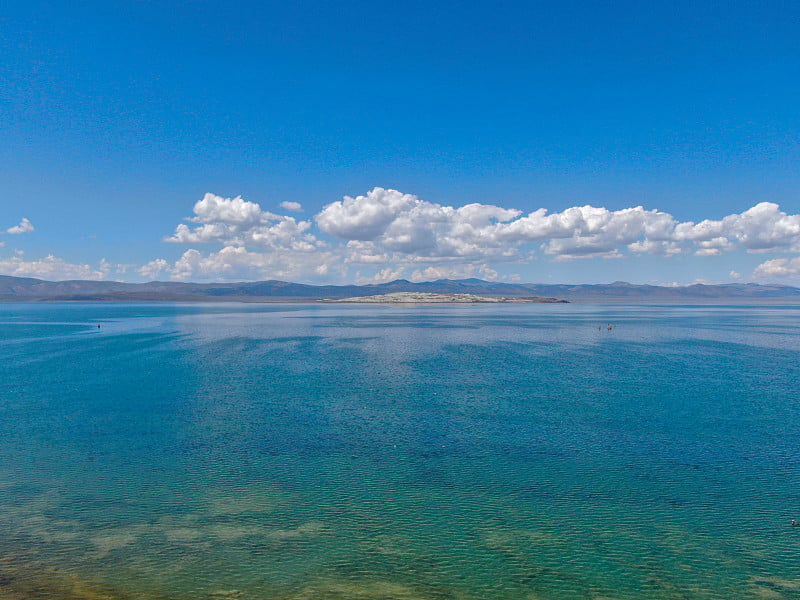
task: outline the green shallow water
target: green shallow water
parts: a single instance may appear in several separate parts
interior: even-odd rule
[[[711,598],[800,598],[800,529],[789,524],[800,516],[800,459],[797,451],[800,416],[800,311],[797,307],[533,305],[416,307],[297,305],[5,305],[0,313],[0,599],[84,599],[401,600]]]

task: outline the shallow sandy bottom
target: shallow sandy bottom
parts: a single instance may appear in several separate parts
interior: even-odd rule
[[[21,566],[8,557],[2,557],[0,561],[0,600],[129,600],[129,598],[102,586],[85,581],[71,575],[40,565],[32,564]]]

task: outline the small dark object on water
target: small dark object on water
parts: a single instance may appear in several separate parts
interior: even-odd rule
[[[101,327],[100,323],[99,325],[98,323],[97,328],[100,329]]]
[[[800,522],[797,521],[793,519],[791,522],[791,525],[794,527],[796,527],[800,526]]]

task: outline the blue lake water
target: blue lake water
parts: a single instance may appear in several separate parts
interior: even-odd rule
[[[488,600],[800,598],[800,527],[790,526],[800,515],[800,307],[782,306],[471,305],[467,306],[0,304],[0,599]]]

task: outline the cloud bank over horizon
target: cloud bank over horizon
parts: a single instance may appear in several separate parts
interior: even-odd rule
[[[615,211],[590,205],[574,206],[556,213],[540,208],[526,214],[517,208],[480,203],[451,206],[433,202],[396,190],[376,187],[365,194],[331,202],[313,216],[304,219],[263,210],[259,204],[238,197],[228,198],[209,193],[193,205],[193,213],[162,241],[185,248],[177,259],[157,258],[137,267],[112,266],[103,260],[99,267],[69,263],[53,256],[29,261],[21,254],[0,260],[0,272],[14,275],[98,279],[132,271],[143,279],[222,280],[285,279],[318,282],[382,282],[403,277],[415,281],[445,278],[522,279],[512,272],[535,262],[562,263],[579,260],[616,259],[622,261],[645,256],[668,260],[675,256],[712,257],[737,252],[780,255],[763,261],[753,270],[749,280],[776,281],[800,277],[800,214],[786,214],[777,203],[762,202],[740,213],[730,214],[718,220],[679,221],[668,212],[636,206]],[[29,220],[25,218],[4,232],[13,235],[35,231]],[[298,202],[284,202],[279,206],[290,213],[304,210]]]
[[[39,259],[27,259],[22,251],[17,250],[13,256],[6,258],[0,258],[0,274],[21,277],[30,277],[54,280],[103,280],[108,278],[112,271],[112,266],[102,258],[96,267],[88,264],[73,264],[51,254]]]
[[[222,249],[203,252],[191,247],[173,264],[159,258],[138,270],[142,276],[165,275],[182,281],[194,278],[314,278],[332,276],[343,280],[354,274],[357,282],[380,282],[403,277],[418,281],[439,278],[481,277],[487,279],[498,279],[497,264],[526,264],[536,260],[562,262],[583,259],[621,259],[638,255],[710,257],[736,251],[751,253],[800,253],[800,215],[786,214],[776,203],[762,202],[741,213],[728,215],[721,219],[680,222],[667,212],[636,206],[615,211],[589,205],[575,206],[553,214],[542,208],[529,213],[492,204],[472,203],[456,207],[426,201],[412,194],[376,187],[365,194],[329,203],[312,218],[303,220],[262,210],[258,203],[208,194],[194,206],[194,216],[186,218],[165,241],[185,245],[217,244]],[[763,263],[752,273],[755,278],[779,277],[800,272],[792,259],[775,259]]]

